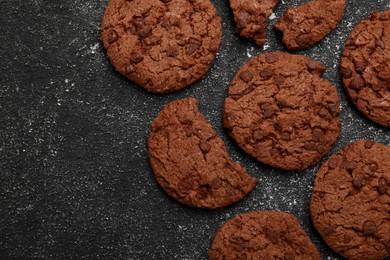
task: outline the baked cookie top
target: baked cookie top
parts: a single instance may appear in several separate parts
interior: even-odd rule
[[[263,46],[266,38],[267,22],[268,18],[272,13],[274,9],[278,2],[278,0],[256,0],[258,1],[250,0],[230,0],[230,5],[233,11],[234,19],[236,23],[236,31],[239,35],[252,40],[259,46]]]
[[[368,140],[360,140],[343,148],[322,165],[316,176],[311,201],[310,208],[313,224],[327,244],[336,252],[349,259],[383,259],[390,254],[390,147]]]
[[[181,89],[197,81],[206,73],[215,57],[219,47],[222,33],[221,20],[210,0],[172,0],[111,0],[108,5],[102,21],[101,37],[108,56],[115,69],[131,80],[144,87],[147,91],[159,93],[167,93]]]
[[[305,56],[278,52],[259,55],[253,58],[241,68],[233,80],[229,92],[229,96],[225,99],[224,112],[224,126],[239,146],[262,163],[284,170],[302,170],[317,162],[323,155],[329,151],[338,138],[340,129],[340,123],[338,119],[339,111],[339,100],[337,92],[333,85],[321,77],[325,69],[319,62]]]
[[[342,18],[345,6],[345,0],[314,0],[297,7],[288,7],[285,15],[275,24],[275,28],[283,33],[283,44],[290,50],[300,50],[305,49],[315,44],[320,41],[332,31],[338,24]]]
[[[241,214],[229,220],[219,229],[212,242],[208,254],[208,260],[231,259],[275,259],[296,260],[300,259],[305,260],[307,259],[320,260],[320,255],[317,249],[300,225],[296,217],[286,212],[268,211],[258,211]]]
[[[343,83],[346,91],[352,101],[359,110],[372,121],[386,127],[390,127],[390,10],[379,13],[373,13],[369,19],[364,20],[354,28],[346,42],[341,61],[341,71]]]
[[[156,178],[161,187],[172,197],[178,201],[190,206],[211,209],[224,207],[240,200],[255,188],[257,179],[248,175],[244,168],[229,157],[223,142],[203,115],[198,112],[197,100],[193,98],[186,98],[169,103],[153,121],[149,138],[149,154],[150,162]]]

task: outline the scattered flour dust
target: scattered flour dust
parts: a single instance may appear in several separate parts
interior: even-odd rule
[[[95,43],[94,45],[90,45],[90,47],[88,51],[88,53],[93,54],[95,54],[99,46],[99,43]]]

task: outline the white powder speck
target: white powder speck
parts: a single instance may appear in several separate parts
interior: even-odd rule
[[[92,54],[95,54],[97,49],[98,49],[99,45],[99,43],[95,43],[94,45],[91,45],[88,52]]]
[[[266,44],[263,46],[263,50],[267,50],[270,46],[271,45]]]
[[[270,20],[272,20],[276,18],[276,17],[275,13],[272,13],[269,17]]]
[[[69,79],[65,79],[65,83],[68,84],[69,83]]]
[[[254,47],[249,48],[251,49],[247,49],[246,54],[248,58],[251,58],[253,56],[252,53],[254,51]]]

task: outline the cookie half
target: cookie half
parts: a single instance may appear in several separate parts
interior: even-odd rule
[[[172,197],[183,204],[195,207],[212,209],[224,207],[240,200],[255,188],[257,179],[248,175],[244,168],[229,157],[223,142],[203,115],[198,112],[197,100],[193,98],[187,98],[168,103],[152,123],[148,146],[150,162],[156,178],[161,187]]]
[[[390,147],[382,144],[367,140],[360,140],[343,148],[323,164],[317,174],[314,185],[310,208],[313,224],[327,244],[336,252],[348,259],[383,259],[390,254]]]
[[[209,0],[199,0],[195,1],[185,0],[130,0],[111,0],[108,5],[102,21],[101,37],[108,56],[115,69],[129,79],[144,87],[148,91],[158,93],[167,93],[181,89],[199,80],[209,69],[219,47],[222,33],[220,17],[216,14],[216,9]]]
[[[275,24],[275,28],[283,33],[283,44],[290,50],[301,50],[309,47],[319,42],[333,30],[338,24],[342,18],[345,7],[345,0],[314,0],[297,7],[288,7],[285,15]]]
[[[341,61],[341,71],[343,83],[346,91],[352,101],[359,110],[372,121],[386,127],[390,127],[390,10],[379,13],[373,13],[369,19],[364,20],[354,28],[346,42]]]
[[[208,260],[231,259],[281,259],[290,260],[307,259],[320,260],[320,255],[317,249],[300,225],[296,217],[286,212],[268,211],[259,211],[255,212],[245,213],[237,216],[227,221],[218,231],[211,244],[208,254]]]
[[[319,62],[302,55],[294,55],[286,53],[276,52],[256,56],[241,68],[233,80],[229,92],[229,96],[225,99],[224,110],[224,127],[241,148],[261,162],[270,166],[286,170],[302,170],[317,162],[325,154],[329,151],[338,138],[340,130],[339,113],[339,98],[335,87],[329,82],[321,77],[325,69]]]
[[[267,22],[268,18],[272,13],[279,0],[230,0],[230,5],[233,12],[235,23],[236,21],[236,32],[241,36],[249,39],[254,41],[258,46],[263,46],[266,38]]]

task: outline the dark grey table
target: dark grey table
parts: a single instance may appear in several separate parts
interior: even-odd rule
[[[284,172],[264,166],[243,153],[226,135],[222,126],[222,107],[230,82],[239,68],[253,56],[266,51],[285,51],[277,34],[269,26],[268,41],[263,49],[235,36],[232,14],[227,0],[212,0],[223,19],[223,41],[217,57],[211,69],[201,81],[179,92],[163,96],[150,94],[118,74],[109,63],[99,38],[99,29],[102,16],[108,1],[76,0],[0,0],[0,259],[205,259],[210,242],[218,227],[228,219],[240,213],[258,210],[279,210],[291,212],[296,216],[320,251],[323,259],[339,259],[324,243],[314,229],[309,218],[309,202],[314,177],[320,163],[302,172]],[[251,194],[239,203],[225,209],[210,211],[186,207],[171,199],[156,183],[147,158],[147,140],[150,122],[167,102],[192,95],[200,100],[200,110],[223,138],[233,159],[243,164],[250,174],[262,181]],[[389,0],[349,0],[342,23],[324,41],[303,53],[323,62],[328,68],[324,76],[336,86],[341,98],[342,134],[334,149],[322,159],[321,163],[341,147],[357,139],[368,138],[390,145],[390,130],[368,122],[351,104],[342,88],[339,76],[339,58],[348,34],[356,24],[373,10],[390,9]],[[275,12],[276,19],[284,12],[288,3],[296,5],[307,1],[284,1],[280,3]]]

